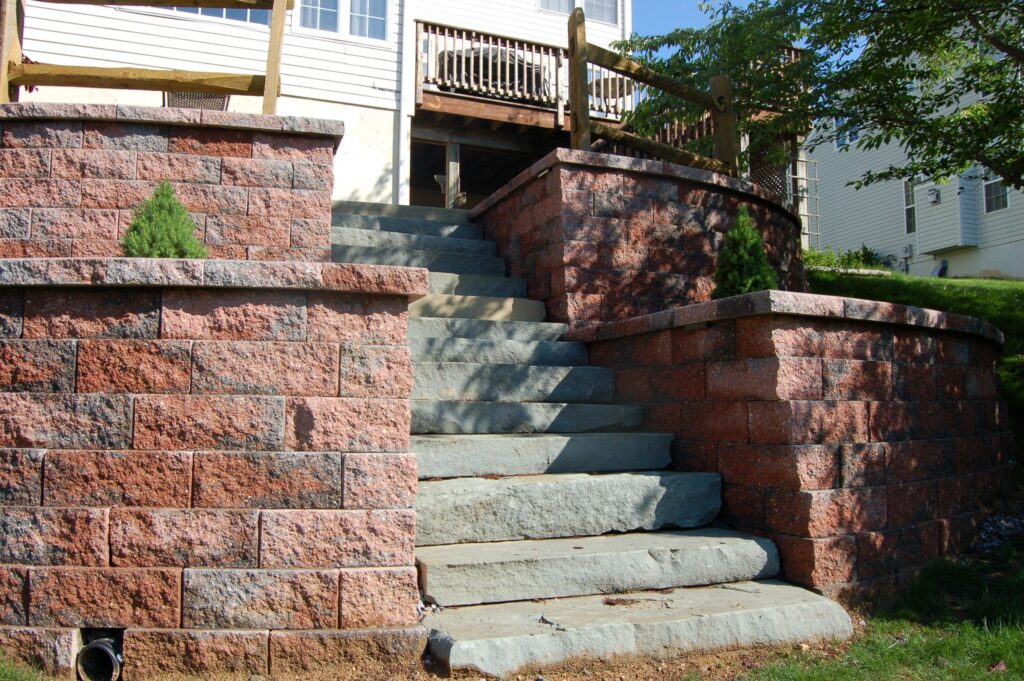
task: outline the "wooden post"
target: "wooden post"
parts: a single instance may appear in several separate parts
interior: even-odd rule
[[[423,101],[423,86],[429,64],[425,58],[427,54],[423,47],[424,25],[420,22],[416,22],[416,37],[415,47],[417,56],[416,61],[415,102],[417,106],[422,105]]]
[[[589,150],[591,146],[591,131],[590,126],[587,63],[587,43],[585,27],[585,15],[583,9],[577,7],[570,16],[568,24],[569,50],[569,86],[571,133],[571,148],[582,150]]]
[[[22,60],[22,42],[24,19],[24,10],[21,0],[0,0],[0,103],[13,102],[18,100],[19,88],[10,84],[10,64],[20,64]]]
[[[448,143],[446,146],[446,173],[445,196],[447,208],[457,208],[461,191],[460,174],[460,145],[456,143]]]
[[[274,0],[271,19],[265,85],[262,110],[264,114],[275,114],[277,100],[280,90],[281,65],[286,15],[288,0]]]
[[[731,175],[738,176],[739,172],[739,161],[737,131],[737,121],[730,80],[727,75],[720,75],[711,78],[709,83],[711,95],[715,102],[716,106],[710,110],[714,128],[713,136],[714,148],[713,154],[715,159],[721,161],[729,170]]]

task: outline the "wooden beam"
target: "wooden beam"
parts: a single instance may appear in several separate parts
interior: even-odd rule
[[[650,154],[656,158],[683,165],[725,174],[731,174],[728,168],[721,162],[678,148],[667,145],[598,123],[594,123],[591,128],[596,136],[617,142]]]
[[[42,64],[18,64],[10,67],[10,84],[18,86],[40,85],[74,87],[88,87],[181,92],[194,92],[260,96],[264,94],[266,77],[260,75],[126,68],[89,67]]]
[[[505,102],[489,101],[481,99],[441,93],[424,92],[422,104],[418,110],[422,112],[435,112],[514,124],[552,129],[556,127],[553,114],[550,110]],[[563,125],[568,128],[567,122]]]
[[[282,50],[288,0],[273,0],[273,7],[271,19],[267,61],[266,66],[262,113],[275,115],[278,95],[280,91]]]
[[[711,91],[716,103],[716,107],[710,110],[714,128],[713,134],[714,158],[720,161],[729,169],[729,174],[738,176],[739,166],[739,155],[737,119],[732,99],[732,91],[729,77],[725,75],[719,75],[711,78],[709,83]]]
[[[0,103],[17,101],[19,88],[11,83],[11,67],[22,62],[21,46],[24,22],[24,7],[20,0],[0,0]]]
[[[412,136],[413,140],[441,144],[455,143],[465,146],[530,155],[543,156],[556,147],[565,146],[564,131],[539,128],[522,132],[518,134],[508,131],[504,134],[494,134],[490,129],[467,125],[462,119],[456,119],[447,125],[427,122],[418,115],[413,119]]]
[[[458,208],[459,198],[461,191],[461,176],[460,144],[450,143],[446,145],[446,171],[445,196],[447,208]]]
[[[273,9],[274,0],[39,0],[43,2],[59,4],[126,6],[137,7],[143,6],[158,7],[184,7],[238,9]],[[287,9],[294,9],[295,0],[287,0]]]
[[[709,110],[716,110],[720,107],[714,97],[700,90],[671,79],[621,55],[596,45],[588,44],[586,54],[589,61],[595,64],[602,66],[622,75],[627,76],[655,87],[667,93],[697,104]]]
[[[576,8],[570,16],[568,24],[569,57],[569,89],[571,132],[571,148],[579,150],[590,149],[591,139],[590,113],[587,68],[589,57],[589,47],[586,38],[584,9]]]

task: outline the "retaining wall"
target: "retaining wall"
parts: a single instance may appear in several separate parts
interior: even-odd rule
[[[747,206],[765,239],[769,261],[778,270],[783,289],[805,292],[806,284],[800,252],[800,221],[773,195],[751,184],[725,176],[667,163],[558,148],[472,211],[509,263],[512,276],[527,278],[530,298],[547,302],[548,319],[576,326],[607,323],[709,300],[714,287],[713,276],[725,232],[732,226],[740,206]]]
[[[131,222],[132,209],[149,196],[158,182],[168,179],[197,224],[197,233],[214,259],[330,261],[330,198],[333,181],[333,157],[345,129],[340,121],[178,109],[123,106],[25,103],[0,105],[0,258],[69,257],[121,257],[120,239]]]
[[[678,469],[721,473],[724,484],[724,519],[741,529],[773,538],[780,550],[785,578],[835,596],[891,588],[930,560],[967,549],[981,518],[981,510],[1007,475],[1012,443],[1004,404],[998,401],[994,366],[1003,338],[996,328],[973,318],[877,302],[774,291],[767,291],[574,331],[573,339],[591,342],[591,363],[616,369],[616,401],[645,404],[645,430],[675,433],[672,456]]]
[[[411,369],[406,334],[408,300],[428,290],[425,270],[355,265],[111,259],[0,260],[0,583],[0,651],[65,674],[77,653],[79,628],[124,628],[125,679],[178,672],[294,673],[365,658],[388,662],[419,657],[424,642],[416,626],[418,595],[414,565],[416,462],[409,450]]]

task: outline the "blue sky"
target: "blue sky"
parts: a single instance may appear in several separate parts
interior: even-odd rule
[[[697,9],[697,0],[633,0],[633,32],[642,35],[653,35],[662,34],[679,27],[687,27],[703,25],[707,21],[705,15]]]

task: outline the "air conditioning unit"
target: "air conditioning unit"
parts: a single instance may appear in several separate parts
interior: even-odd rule
[[[914,255],[914,248],[912,244],[906,244],[903,250],[904,257],[908,258],[912,258]]]

